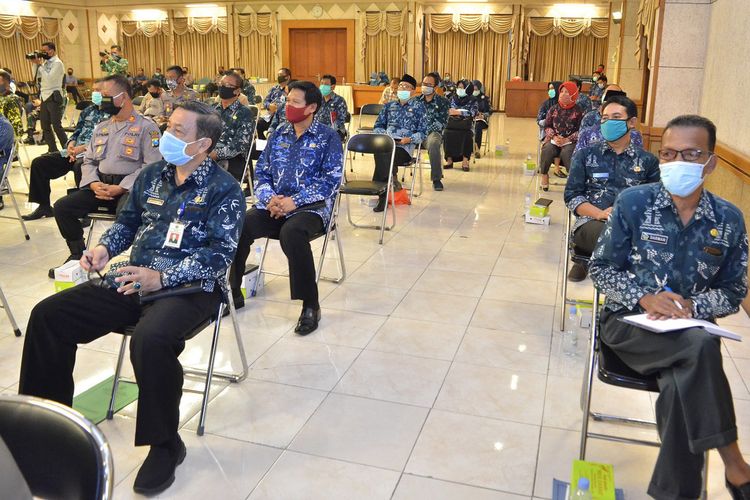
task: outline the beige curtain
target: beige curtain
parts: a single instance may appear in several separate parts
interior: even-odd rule
[[[33,80],[32,64],[23,57],[27,53],[40,50],[42,42],[51,41],[56,44],[58,54],[62,56],[59,40],[59,20],[51,18],[42,18],[22,16],[11,16],[1,15],[0,20],[0,66],[11,69],[14,79],[19,82]]]
[[[175,64],[188,67],[190,72],[196,80],[206,77],[213,79],[218,66],[229,66],[228,61],[230,60],[228,35],[217,30],[203,34],[196,32],[187,32],[181,35],[175,34],[174,39]]]
[[[609,20],[605,18],[600,19],[578,18],[571,19],[565,18],[548,18],[530,17],[525,20],[524,39],[522,53],[522,62],[528,61],[530,45],[530,40],[532,35],[542,36],[553,35],[560,35],[571,38],[581,35],[588,35],[598,38],[608,38],[609,34]]]
[[[509,33],[501,34],[491,31],[479,31],[473,34],[468,34],[461,32],[448,31],[444,33],[432,33],[432,37],[429,55],[429,63],[426,62],[426,71],[437,71],[441,74],[450,73],[456,79],[460,78],[477,79],[483,83],[487,94],[491,99],[493,109],[505,109],[505,83],[507,76],[509,53]]]
[[[404,70],[407,56],[406,47],[406,32],[408,21],[408,10],[401,12],[365,12],[362,16],[363,29],[362,36],[362,51],[359,58],[364,61],[365,73],[367,75],[373,72],[385,71],[390,77],[401,76]]]
[[[605,62],[607,54],[608,38],[597,38],[590,35],[580,35],[572,38],[561,35],[550,34],[545,36],[531,34],[527,64],[528,70],[528,78],[538,81],[566,80],[570,74],[583,75],[589,75],[597,65]]]
[[[248,77],[263,77],[273,79],[275,73],[274,60],[277,49],[276,15],[272,13],[237,14],[237,32],[239,39],[237,65],[244,68]]]
[[[141,34],[136,34],[132,37],[126,36],[121,39],[124,53],[128,61],[131,74],[135,75],[139,68],[144,68],[145,74],[149,77],[153,74],[156,67],[161,68],[162,72],[166,71],[166,68],[172,65],[172,59],[170,55],[170,42],[168,34],[161,34],[151,37]]]
[[[636,28],[636,46],[635,53],[640,67],[642,67],[644,61],[653,48],[653,44],[655,39],[655,24],[660,2],[657,0],[640,0],[640,3],[637,15]],[[641,49],[644,37],[646,40],[646,54],[643,54]]]

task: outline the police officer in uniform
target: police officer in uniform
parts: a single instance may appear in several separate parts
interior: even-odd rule
[[[166,72],[166,84],[168,91],[161,94],[161,99],[164,106],[163,115],[156,120],[160,124],[160,128],[165,129],[167,121],[176,106],[185,102],[197,100],[198,94],[192,89],[185,86],[185,73],[181,66],[176,65],[168,68]]]
[[[136,178],[143,167],[161,160],[159,149],[160,132],[155,124],[135,111],[131,99],[132,88],[123,75],[111,75],[102,79],[101,90],[102,96],[101,111],[108,113],[113,117],[97,125],[83,160],[80,190],[57,201],[54,206],[54,214],[58,227],[70,250],[70,255],[66,261],[80,259],[85,247],[82,230],[79,219],[91,212],[102,210],[113,211],[123,205]],[[54,269],[50,269],[49,276],[54,278]]]

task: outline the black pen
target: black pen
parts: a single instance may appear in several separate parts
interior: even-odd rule
[[[91,270],[93,267],[93,262],[91,256],[87,251],[84,255],[88,261]],[[99,278],[103,281],[105,280],[104,276],[99,272],[99,270],[94,269]]]

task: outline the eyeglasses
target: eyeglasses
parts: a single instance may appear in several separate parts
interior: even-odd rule
[[[413,90],[413,88],[410,84],[402,82],[402,83],[399,84],[397,88],[399,89],[406,90]]]
[[[600,119],[600,123],[602,124],[610,120],[615,120],[626,121],[630,118],[626,117],[622,117],[614,116],[612,117],[603,117]]]
[[[713,154],[712,152],[702,151],[704,150],[690,148],[690,149],[679,150],[667,149],[662,149],[658,150],[658,155],[661,160],[668,161],[676,160],[678,153],[684,161],[695,161],[702,157],[706,153]]]

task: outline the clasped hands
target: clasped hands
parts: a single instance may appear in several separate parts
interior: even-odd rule
[[[120,196],[126,192],[126,190],[118,185],[114,185],[106,184],[102,182],[92,182],[88,187],[94,192],[96,199],[106,200],[110,201],[115,199]]]
[[[125,295],[129,295],[137,293],[143,293],[156,291],[162,289],[161,276],[160,272],[149,268],[134,266],[125,266],[117,270],[119,275],[114,281],[120,284],[116,291]],[[102,245],[98,245],[90,251],[85,251],[80,260],[80,264],[83,269],[88,272],[94,271],[99,272],[106,266],[110,258],[106,247]]]
[[[68,145],[66,149],[68,157],[68,161],[73,164],[76,160],[76,156],[86,151],[86,145],[76,146],[72,140]]]
[[[274,195],[269,202],[266,207],[272,218],[277,219],[282,218],[297,208],[296,204],[291,197],[280,195]]]

